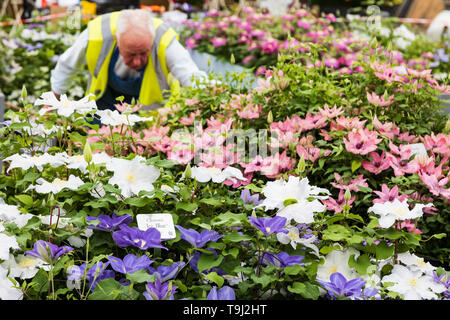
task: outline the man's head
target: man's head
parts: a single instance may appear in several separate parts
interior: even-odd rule
[[[119,51],[126,65],[130,68],[136,70],[144,67],[147,63],[154,38],[154,31],[151,13],[147,11],[138,9],[136,10],[123,10],[120,14],[117,23],[116,38]]]

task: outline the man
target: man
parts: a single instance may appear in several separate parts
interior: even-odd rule
[[[52,90],[58,98],[68,87],[71,75],[86,62],[91,78],[88,86],[87,93],[94,94],[98,109],[114,109],[114,104],[119,102],[115,99],[120,96],[124,96],[124,101],[130,103],[133,98],[145,106],[142,108],[154,110],[160,106],[159,102],[163,99],[163,90],[169,90],[169,73],[180,82],[180,86],[190,86],[193,78],[201,78],[206,79],[206,74],[198,68],[192,60],[187,50],[178,42],[177,35],[170,25],[157,18],[152,18],[150,11],[136,9],[126,10],[101,15],[89,22],[87,27],[71,47],[61,55],[54,70],[51,74],[51,84]]]

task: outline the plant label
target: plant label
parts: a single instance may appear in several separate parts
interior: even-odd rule
[[[153,227],[157,229],[161,234],[161,240],[165,240],[172,239],[176,238],[176,234],[173,219],[171,215],[172,214],[158,213],[156,214],[140,214],[136,215],[137,222],[138,228],[142,230],[146,230]]]

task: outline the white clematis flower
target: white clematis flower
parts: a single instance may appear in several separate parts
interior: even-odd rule
[[[114,158],[106,165],[107,169],[114,172],[113,177],[109,179],[109,184],[118,186],[121,190],[121,195],[127,198],[138,195],[140,191],[153,191],[154,189],[153,183],[160,177],[160,169],[154,166],[142,163],[143,157],[137,156],[132,160]]]
[[[141,117],[137,115],[133,114],[123,114],[116,110],[111,110],[107,109],[105,110],[101,110],[97,111],[97,114],[100,118],[101,123],[104,125],[116,126],[123,125],[128,125],[133,126],[135,123],[145,121],[152,121],[154,117]]]
[[[20,248],[15,237],[6,235],[7,234],[0,233],[0,260],[5,260],[9,259],[10,248],[11,249],[20,249]]]
[[[42,178],[37,179],[36,181],[39,185],[32,185],[28,187],[25,191],[34,190],[39,193],[46,193],[44,194],[51,193],[56,194],[62,191],[63,189],[76,190],[85,183],[78,177],[73,176],[75,175],[70,175],[68,180],[62,180],[58,178],[54,179],[53,182],[49,182]]]
[[[23,292],[19,289],[15,288],[14,285],[10,279],[8,279],[7,274],[8,274],[8,270],[4,269],[5,268],[0,267],[0,299],[3,300],[22,300],[23,298]]]
[[[10,162],[10,165],[7,171],[9,171],[14,168],[22,168],[23,170],[27,170],[33,167],[37,167],[38,171],[42,171],[44,165],[51,165],[52,167],[56,167],[60,166],[65,165],[65,161],[64,157],[58,156],[54,156],[47,153],[39,156],[32,156],[25,154],[19,155],[21,154],[15,154],[4,159],[4,161]]]
[[[354,268],[350,268],[348,264],[349,259],[351,255],[355,255],[356,259],[360,253],[356,249],[352,248],[348,248],[344,250],[334,250],[325,256],[325,262],[318,266],[316,279],[327,282],[330,281],[330,276],[334,273],[338,272],[342,274],[347,280],[347,281],[355,278],[360,277]]]
[[[196,181],[200,182],[205,183],[209,181],[212,181],[216,183],[221,183],[227,180],[231,180],[234,184],[238,180],[245,181],[247,180],[239,169],[230,166],[222,170],[223,169],[212,167],[199,167],[195,166],[191,168],[191,175]]]
[[[433,277],[424,274],[419,270],[412,270],[407,267],[400,265],[394,265],[391,274],[387,275],[382,278],[382,283],[394,283],[393,286],[388,287],[389,290],[401,294],[405,300],[437,299],[438,298],[437,294],[447,290],[443,284],[434,281]]]
[[[299,223],[310,223],[314,222],[314,213],[323,211],[327,208],[319,200],[328,198],[328,195],[319,195],[322,193],[329,194],[329,190],[309,185],[309,181],[307,178],[299,179],[299,177],[290,176],[288,181],[281,180],[273,181],[269,181],[262,190],[265,197],[264,201],[258,206],[265,207],[265,211],[275,209],[280,209],[277,213],[278,216],[286,217],[288,220],[288,224],[292,219]],[[315,200],[310,201],[311,197]]]
[[[20,211],[18,210],[17,206],[5,204],[0,204],[0,221],[8,222],[8,223],[12,222],[16,224],[19,229],[25,226],[28,222],[33,216],[32,214],[24,214]]]
[[[433,271],[437,269],[436,267],[432,266],[429,262],[425,262],[423,258],[416,256],[416,255],[409,252],[406,252],[398,254],[398,260],[409,267],[412,270],[418,270],[431,276],[433,276]]]
[[[423,216],[423,208],[433,206],[433,204],[416,204],[414,208],[410,210],[406,199],[401,202],[397,199],[394,199],[394,201],[388,201],[384,203],[377,203],[368,209],[368,211],[380,216],[378,220],[382,228],[388,228],[392,226],[397,220],[401,220],[414,219]]]
[[[45,270],[49,270],[50,266],[40,259],[35,258],[27,255],[20,254],[15,257],[14,255],[10,254],[9,259],[1,264],[2,267],[9,271],[9,276],[13,278],[28,279],[33,278],[41,267]]]
[[[35,105],[49,105],[49,108],[42,108],[39,112],[40,116],[50,111],[56,110],[57,114],[65,117],[69,117],[76,112],[82,114],[84,114],[98,110],[95,100],[88,100],[92,94],[85,97],[78,101],[69,100],[65,94],[61,95],[59,101],[53,92],[46,92],[41,95],[41,98],[36,99]]]

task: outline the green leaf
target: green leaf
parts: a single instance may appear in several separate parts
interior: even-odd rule
[[[364,255],[360,255],[356,260],[355,262],[353,254],[352,257],[349,261],[349,267],[355,268],[358,273],[362,275],[366,274],[367,272],[367,268],[372,265],[369,257],[367,254],[362,254]]]
[[[246,235],[240,234],[235,231],[231,233],[229,233],[222,238],[224,242],[236,242],[247,241],[252,240],[252,237],[248,235]]]
[[[150,202],[148,198],[140,198],[132,197],[134,198],[129,198],[125,199],[124,203],[131,205],[131,206],[142,207],[146,205]]]
[[[288,286],[288,291],[292,292],[293,293],[298,294],[307,299],[317,299],[319,296],[319,289],[314,285],[308,282],[300,283],[302,282],[294,282],[292,286]]]
[[[190,212],[190,213],[197,209],[198,205],[196,203],[184,202],[177,202],[176,205],[176,210],[181,209],[185,211]]]
[[[262,288],[264,288],[272,282],[276,280],[277,279],[276,276],[267,274],[263,274],[259,276],[255,275],[257,274],[252,274],[251,278],[255,283],[263,285],[262,286]]]
[[[221,263],[223,259],[223,256],[219,255],[217,258],[214,254],[203,254],[199,259],[197,263],[198,271],[200,273],[205,270],[212,269],[210,268],[218,267]]]
[[[153,282],[155,277],[154,275],[150,275],[148,272],[143,269],[142,269],[132,273],[128,273],[126,274],[126,278],[132,282],[137,283],[149,282]]]
[[[219,275],[215,272],[211,272],[206,275],[206,277],[207,279],[217,284],[218,288],[221,288],[224,282],[224,279]]]
[[[222,201],[221,201],[217,199],[211,198],[208,198],[200,200],[200,203],[203,203],[214,206],[220,206],[222,205]]]
[[[351,163],[351,169],[352,173],[356,171],[357,169],[361,167],[361,160],[353,160]]]
[[[392,256],[394,252],[394,245],[388,246],[387,242],[385,241],[381,241],[376,247],[376,258],[377,260],[381,260],[386,259]]]
[[[23,194],[25,195],[16,195],[15,198],[19,200],[19,201],[23,203],[27,206],[32,206],[34,202],[31,196],[27,195]]]
[[[348,229],[341,225],[335,224],[337,225],[332,225],[327,228],[329,229],[324,230],[323,233],[323,239],[326,240],[339,241],[344,240],[350,237],[351,233]]]
[[[379,227],[379,222],[377,218],[375,217],[370,216],[371,221],[369,223],[367,226],[368,228],[372,228],[372,229],[377,227],[378,225]]]
[[[95,288],[93,293],[89,295],[88,299],[91,300],[113,300],[119,295],[120,291],[120,287],[121,287],[119,282],[115,280],[110,278],[111,279],[106,279],[100,280]]]
[[[245,221],[247,220],[247,215],[243,213],[237,214],[235,214],[229,211],[226,212],[217,216],[211,220],[211,224],[215,226],[220,225],[226,224],[227,226],[231,226],[235,224],[241,224]]]
[[[284,273],[287,275],[298,275],[303,268],[302,266],[298,265],[294,265],[292,266],[288,266],[284,268]]]

